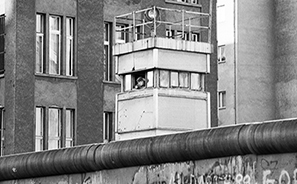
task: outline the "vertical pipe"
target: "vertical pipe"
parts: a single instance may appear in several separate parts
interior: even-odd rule
[[[157,13],[156,10],[156,6],[153,7],[154,15],[154,25],[153,23],[154,27],[154,35],[152,36],[156,37],[156,17]]]
[[[134,42],[136,39],[136,24],[135,17],[135,13],[133,10],[132,15],[132,20],[133,18],[132,22],[133,20],[132,31],[132,39],[133,37],[132,41]]]
[[[184,12],[186,11],[182,10],[182,38],[184,38],[184,28],[185,30],[184,25]]]
[[[212,5],[213,1],[211,0],[210,0],[209,4],[210,2],[209,9],[209,26],[208,30],[209,28],[208,33],[208,43],[211,43],[211,34],[212,20]]]
[[[234,38],[234,57],[234,124],[237,124],[238,122],[238,104],[238,99],[237,94],[238,96],[237,89],[237,23],[236,25],[237,19],[237,0],[234,0],[234,4],[233,6],[234,10],[233,20]]]

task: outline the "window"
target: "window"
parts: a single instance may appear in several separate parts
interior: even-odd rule
[[[49,35],[50,33],[49,46],[49,73],[52,74],[60,74],[61,60],[61,17],[55,16],[50,16],[50,20],[49,22],[50,24],[49,29],[50,27]]]
[[[159,73],[160,77],[159,75],[160,83],[160,87],[169,87],[169,71],[165,70],[160,70],[160,75]]]
[[[128,91],[134,89],[141,89],[149,87],[153,87],[154,85],[154,72],[152,71],[140,71],[142,72],[137,72],[130,74],[128,74],[124,76],[124,91]]]
[[[75,72],[74,71],[75,36],[75,23],[74,18],[50,15],[47,20],[46,15],[38,13],[36,16],[36,56],[35,73],[46,73],[55,75],[59,75],[74,76]],[[45,54],[47,50],[48,51],[48,55]],[[61,29],[65,27],[65,31]],[[63,47],[62,43],[65,45]]]
[[[226,62],[225,50],[225,46],[223,45],[221,46],[219,46],[218,49],[218,63],[221,63]]]
[[[36,107],[35,112],[35,151],[47,150],[74,146],[75,126],[75,113],[74,109],[70,109],[54,108]]]
[[[111,23],[109,23],[105,22],[104,25],[104,80],[108,81],[112,81],[113,71],[112,57],[111,52],[111,47],[112,44],[111,39]]]
[[[36,17],[36,68],[35,68],[37,73],[43,73],[44,71],[44,15],[40,14],[37,14]]]
[[[160,70],[159,79],[159,85],[160,87],[183,88],[188,88],[194,90],[200,90],[198,91],[204,90],[204,74],[198,73],[192,73],[180,71],[176,71]]]
[[[113,113],[111,112],[104,112],[103,119],[104,117],[103,122],[103,138],[104,142],[110,142],[113,138],[114,134],[113,121]]]
[[[116,24],[115,38],[115,42],[118,43],[127,43],[128,41],[128,36],[126,32],[127,32],[125,28],[126,27],[127,27],[126,25],[122,24],[118,24],[117,26]]]
[[[74,62],[74,19],[72,18],[66,18],[66,75],[71,76],[73,76],[74,72],[73,70]]]
[[[74,144],[74,118],[75,120],[74,115],[74,110],[72,109],[66,109],[66,119],[65,126],[66,136],[65,147],[70,147],[74,145],[73,142]]]
[[[49,108],[49,114],[48,131],[48,147],[49,151],[51,149],[61,148],[61,132],[62,134],[61,125],[61,109],[55,108]]]
[[[0,74],[4,74],[4,61],[5,45],[5,15],[0,15]]]
[[[180,2],[190,4],[200,4],[199,1],[200,0],[171,0],[169,1],[173,1]]]
[[[178,38],[188,41],[200,42],[200,33],[199,33],[195,31],[187,32],[189,31],[184,31],[184,34],[182,34],[182,31],[179,31],[168,29],[166,31],[166,37],[169,38]]]
[[[43,150],[44,146],[43,142],[44,132],[44,108],[40,107],[36,107],[35,116],[35,149],[36,151],[40,151]]]
[[[4,155],[3,154],[4,146],[4,107],[0,106],[0,150],[1,148],[0,152],[0,156]]]
[[[219,109],[222,109],[226,107],[226,91],[220,91],[218,94],[218,101],[219,105],[218,103]]]

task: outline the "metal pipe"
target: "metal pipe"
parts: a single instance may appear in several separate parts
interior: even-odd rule
[[[297,152],[297,138],[296,134],[297,130],[297,119],[289,119],[287,120],[282,120],[262,123],[244,124],[222,127],[192,131],[176,134],[121,141],[104,144],[93,144],[53,150],[0,157],[0,180],[7,180],[37,177],[55,175],[81,173],[110,169],[157,164],[195,160],[250,154],[268,154]]]

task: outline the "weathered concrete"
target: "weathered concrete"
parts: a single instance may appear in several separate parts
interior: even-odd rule
[[[275,119],[274,80],[274,44],[275,46],[274,37],[274,1],[260,0],[262,1],[241,1],[238,5],[238,17],[237,21],[238,29],[237,34],[237,65],[237,99],[238,123],[259,121]]]
[[[13,0],[9,1],[6,1],[5,5],[6,11],[6,39],[5,46],[6,50],[5,57],[5,110],[6,108],[4,122],[6,122],[6,127],[5,136],[10,137],[5,140],[5,154],[10,153],[16,153],[29,151],[33,150],[33,139],[32,132],[34,132],[34,81],[34,76],[35,48],[35,35],[30,33],[35,33],[35,10],[35,0]]]
[[[103,78],[103,34],[104,30],[103,23],[103,1],[93,0],[77,0],[78,5],[77,12],[78,16],[77,25],[77,57],[78,61],[77,70],[78,79],[77,94],[78,94],[77,101],[77,145],[96,142],[100,142],[104,139],[102,133],[103,124],[99,122],[103,122],[103,86],[102,82]]]
[[[221,183],[238,184],[283,183],[288,184],[297,182],[296,174],[297,170],[296,163],[297,165],[297,153],[292,153],[290,154],[256,155],[235,156],[193,161],[172,163],[124,168],[77,174],[62,175],[46,177],[4,181],[0,182],[2,184],[16,184],[14,183],[25,184],[40,183],[45,184],[49,183],[78,184],[82,183],[85,184],[89,183],[104,184],[121,184],[125,183],[138,184],[150,183],[148,184],[173,184],[177,183],[182,184],[216,184]]]
[[[297,58],[296,50],[297,42],[297,18],[296,20],[297,12],[297,1],[289,0],[291,1],[276,1],[276,23],[275,27],[276,47],[276,56],[275,60],[276,68],[276,79],[275,77],[276,85],[276,95],[277,117],[279,118],[296,117],[297,113],[297,98],[296,94],[297,78],[297,71],[296,73],[297,66],[296,62]]]

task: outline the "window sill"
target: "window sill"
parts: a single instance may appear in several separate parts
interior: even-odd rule
[[[120,85],[122,84],[120,82],[112,81],[103,80],[104,85],[105,84],[109,84]]]
[[[219,110],[223,110],[227,108],[226,107],[219,107]]]
[[[4,74],[0,74],[0,79],[3,78],[4,78]]]
[[[39,73],[35,73],[35,76],[39,77],[54,78],[66,79],[73,80],[77,80],[78,78],[79,77],[73,76],[69,76],[59,75],[49,74]]]
[[[226,61],[219,61],[218,64],[222,64],[227,62]]]
[[[179,2],[172,0],[165,0],[166,3],[174,4],[186,6],[195,7],[201,8],[203,6],[200,4],[195,4],[183,2]]]

